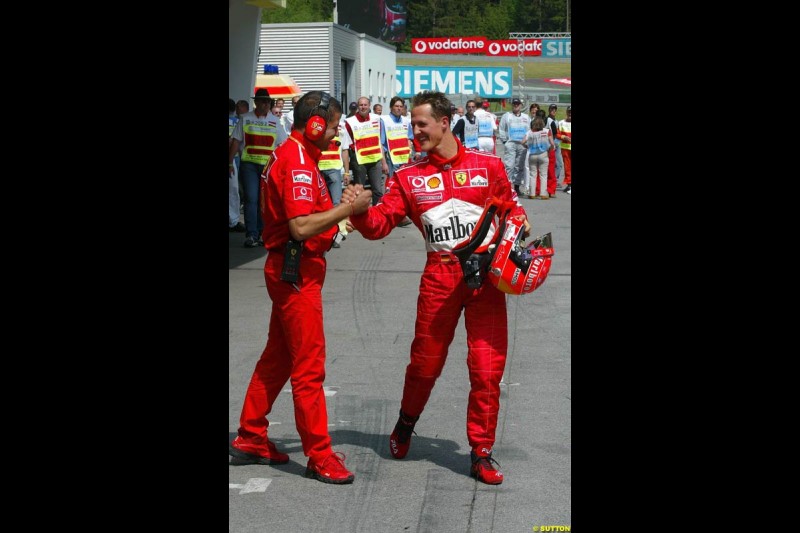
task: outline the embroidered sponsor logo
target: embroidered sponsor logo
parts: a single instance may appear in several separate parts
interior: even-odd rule
[[[293,194],[294,200],[302,200],[311,202],[313,199],[310,187],[302,186],[294,186],[293,189]]]
[[[423,177],[419,176],[409,177],[409,181],[411,185],[412,189],[412,191],[416,191],[422,189],[424,185],[425,181]]]
[[[484,187],[488,186],[487,171],[485,168],[479,168],[477,169],[467,169],[454,172],[453,175],[454,187]]]
[[[415,197],[417,203],[434,202],[439,202],[443,201],[443,193],[436,193],[434,194],[416,194]]]
[[[447,218],[446,224],[441,225],[427,224],[424,225],[426,240],[431,243],[435,243],[457,239],[462,239],[470,235],[475,226],[474,223],[461,224],[458,214]]]
[[[409,178],[409,182],[411,186],[411,192],[432,192],[443,191],[444,187],[441,173],[437,173],[430,176],[414,176]]]
[[[312,183],[312,177],[306,171],[302,170],[292,170],[292,178],[294,183],[303,183],[309,185]]]
[[[425,184],[427,191],[438,190],[442,189],[442,184],[441,175],[437,174],[427,179]]]

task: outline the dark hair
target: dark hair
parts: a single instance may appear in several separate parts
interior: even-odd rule
[[[422,91],[414,96],[412,99],[412,106],[415,108],[420,105],[429,104],[431,107],[431,114],[434,118],[438,119],[443,117],[447,117],[449,123],[452,122],[451,101],[446,97],[444,93],[436,91]]]
[[[235,112],[236,105],[234,100],[230,98],[229,99],[229,113],[231,113]]]
[[[404,104],[405,104],[405,102],[404,98],[399,96],[394,96],[390,101],[390,108],[393,107],[396,102],[399,101]]]
[[[545,125],[543,119],[537,115],[536,118],[532,119],[530,125],[532,130],[537,131],[544,129]]]
[[[294,124],[293,129],[303,130],[308,120],[319,105],[322,99],[322,94],[328,94],[321,91],[310,91],[302,96],[293,109]],[[332,118],[334,113],[342,114],[342,107],[338,100],[331,96],[329,97],[327,113],[323,114],[328,122]]]

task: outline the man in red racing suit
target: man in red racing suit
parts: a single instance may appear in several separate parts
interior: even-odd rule
[[[264,268],[266,285],[272,304],[267,344],[254,370],[244,399],[237,436],[229,447],[229,453],[240,464],[286,464],[290,456],[279,451],[268,437],[268,416],[287,382],[291,380],[296,424],[304,454],[309,458],[305,476],[327,483],[340,484],[352,483],[355,475],[345,468],[343,453],[332,451],[328,427],[324,389],[326,347],[323,326],[323,308],[321,292],[326,273],[325,254],[331,246],[340,222],[355,212],[363,212],[371,203],[371,194],[363,191],[358,200],[333,206],[325,181],[317,167],[322,152],[337,133],[342,109],[337,100],[318,90],[305,93],[296,105],[294,127],[287,141],[275,150],[262,174],[264,246],[269,251]],[[287,268],[286,254],[298,257],[296,267]],[[297,279],[285,279],[284,270],[298,272]],[[289,241],[302,243],[302,248],[286,248]],[[305,127],[313,118],[317,128]]]
[[[493,465],[492,452],[498,418],[500,389],[507,353],[507,322],[505,294],[486,281],[477,289],[467,288],[459,261],[452,252],[456,244],[468,238],[483,211],[486,201],[493,196],[518,203],[511,215],[524,220],[525,234],[530,232],[526,214],[508,180],[504,165],[499,157],[472,149],[465,149],[450,130],[450,101],[440,92],[424,92],[414,96],[411,120],[415,138],[428,156],[400,168],[389,182],[381,203],[371,207],[365,213],[351,217],[351,224],[369,240],[384,238],[407,215],[421,231],[426,243],[427,261],[420,283],[414,339],[407,368],[399,418],[390,439],[390,453],[399,460],[407,454],[413,429],[428,400],[435,382],[441,374],[463,307],[465,311],[468,352],[467,362],[471,387],[468,400],[467,433],[472,459],[471,475],[488,484],[502,484],[503,476]],[[342,199],[353,201],[361,186],[349,186]],[[492,227],[484,242],[489,242],[495,233]]]

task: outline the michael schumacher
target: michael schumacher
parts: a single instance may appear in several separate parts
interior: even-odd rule
[[[531,232],[526,214],[509,182],[503,163],[499,157],[472,149],[466,149],[451,132],[451,102],[440,92],[423,91],[412,99],[411,123],[414,135],[426,157],[400,168],[388,183],[382,201],[361,214],[350,217],[353,226],[371,241],[384,237],[407,216],[420,229],[426,242],[427,262],[421,278],[414,339],[406,372],[399,418],[390,437],[390,452],[394,458],[403,459],[409,451],[412,433],[444,365],[463,307],[465,314],[468,349],[467,361],[470,381],[467,412],[467,435],[471,451],[471,475],[486,484],[501,484],[504,478],[492,456],[499,410],[500,384],[506,362],[508,338],[505,294],[485,280],[478,289],[467,288],[459,261],[452,251],[459,242],[468,239],[488,200],[492,197],[517,203],[511,214],[523,223],[525,236]],[[342,202],[354,201],[361,185],[347,187]],[[488,244],[494,235],[493,227],[483,242]]]

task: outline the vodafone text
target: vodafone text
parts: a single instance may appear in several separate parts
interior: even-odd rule
[[[519,48],[519,41],[515,40],[495,40],[490,43],[487,49],[487,55],[492,56],[517,56]],[[523,56],[540,56],[542,53],[542,40],[525,40],[523,43]]]
[[[519,40],[490,40],[482,36],[473,36],[471,37],[434,38],[412,38],[412,52],[419,54],[485,54],[491,56],[518,56]],[[523,55],[530,56],[538,56],[542,54],[542,41],[538,39],[523,41]]]
[[[483,53],[489,41],[486,37],[478,36],[474,37],[434,38],[412,38],[412,49],[414,53],[427,54],[469,53]]]

